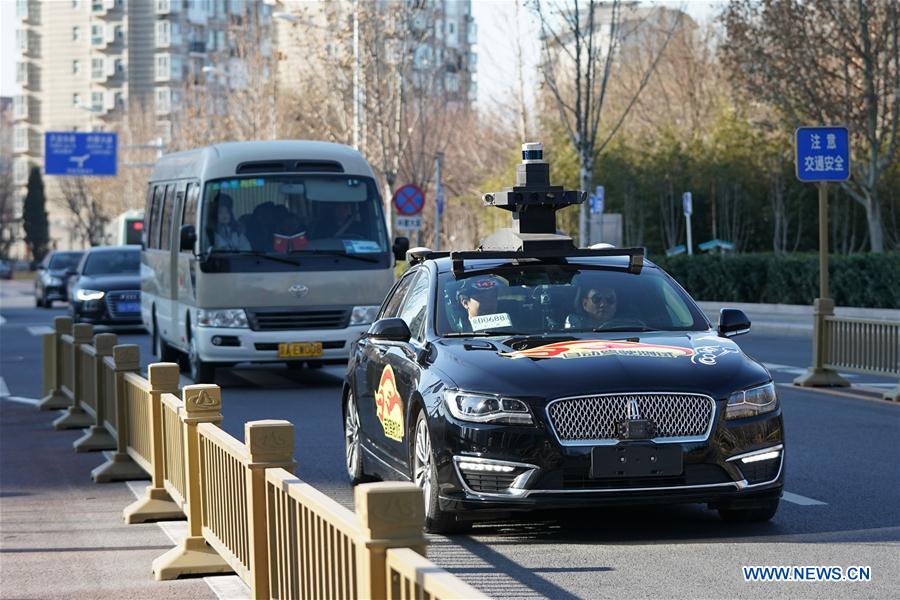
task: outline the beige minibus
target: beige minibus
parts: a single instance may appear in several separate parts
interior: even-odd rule
[[[175,361],[183,354],[195,382],[212,382],[216,368],[244,362],[282,362],[307,366],[347,362],[351,344],[368,328],[393,280],[394,256],[402,256],[408,244],[390,247],[381,197],[372,170],[360,153],[346,146],[316,141],[260,141],[227,143],[166,155],[157,160],[150,179],[145,217],[141,275],[141,318],[153,338],[154,354],[163,361]]]

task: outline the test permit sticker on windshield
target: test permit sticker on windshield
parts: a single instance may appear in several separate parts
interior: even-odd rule
[[[377,242],[368,240],[342,240],[346,253],[375,253],[380,252],[380,247]]]
[[[473,331],[487,330],[502,327],[511,327],[512,325],[509,314],[507,313],[497,313],[493,314],[483,315],[469,318]]]

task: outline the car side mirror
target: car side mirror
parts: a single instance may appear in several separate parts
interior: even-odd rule
[[[723,337],[732,337],[750,332],[751,322],[744,312],[738,309],[722,308],[720,312],[718,327],[718,334]]]
[[[180,233],[180,251],[188,251],[193,252],[197,237],[195,226],[188,224],[181,226]]]
[[[410,247],[410,240],[406,237],[397,237],[394,241],[392,249],[395,260],[400,261],[406,261],[406,254]]]
[[[381,319],[372,324],[366,336],[372,339],[405,343],[410,341],[411,337],[411,333],[407,324],[402,318],[389,318]]]

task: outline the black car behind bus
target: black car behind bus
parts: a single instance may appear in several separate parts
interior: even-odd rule
[[[140,246],[110,246],[92,248],[86,252],[71,283],[70,312],[75,323],[82,322],[106,325],[141,325],[140,304]]]

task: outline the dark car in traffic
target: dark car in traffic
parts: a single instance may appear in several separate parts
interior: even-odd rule
[[[122,246],[95,247],[87,251],[81,261],[71,283],[70,312],[74,322],[81,322],[106,325],[141,325],[140,302],[140,246]]]
[[[783,488],[784,440],[782,413],[770,373],[729,338],[749,331],[750,322],[740,310],[723,309],[714,327],[682,287],[659,267],[644,259],[642,249],[576,248],[569,237],[557,235],[552,211],[580,200],[550,185],[546,165],[540,158],[525,162],[517,187],[485,198],[486,202],[515,212],[514,230],[503,230],[486,239],[477,252],[438,252],[420,248],[406,253],[412,267],[398,280],[380,308],[377,320],[353,348],[342,396],[347,471],[354,484],[372,478],[414,481],[424,490],[427,529],[436,533],[464,530],[476,519],[505,516],[518,511],[658,503],[702,503],[716,509],[725,520],[764,521],[775,515]]]
[[[67,301],[67,286],[69,277],[75,272],[84,253],[78,251],[55,251],[48,254],[39,265],[34,283],[35,306],[49,309],[54,301]]]

